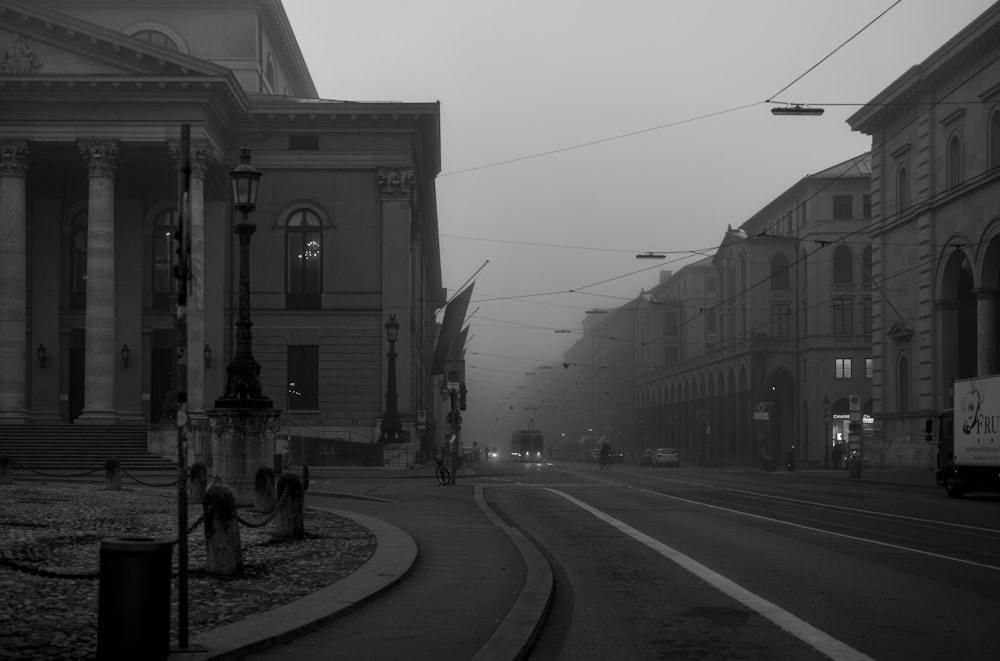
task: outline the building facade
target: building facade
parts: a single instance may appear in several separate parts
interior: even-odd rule
[[[918,65],[911,68],[848,120],[852,129],[872,136],[872,273],[875,283],[872,309],[875,408],[879,413],[874,435],[879,453],[894,465],[935,466],[936,448],[924,441],[924,420],[952,404],[952,381],[1000,372],[998,295],[1000,283],[1000,5],[995,5]]]
[[[791,450],[799,462],[829,466],[839,443],[845,449],[854,432],[860,444],[865,411],[869,435],[871,428],[871,252],[866,235],[871,222],[869,157],[865,154],[800,180],[735,229],[730,227],[714,255],[684,267],[638,299],[644,323],[639,325],[636,413],[644,447],[674,446],[686,460],[704,465],[773,465]]]
[[[434,182],[441,165],[438,103],[347,102],[320,100],[280,0],[207,0],[195,2],[0,1],[0,407],[1,422],[59,421],[80,423],[159,422],[169,418],[176,375],[175,279],[181,125],[190,126],[190,219],[192,280],[186,341],[189,408],[196,422],[225,391],[227,365],[234,352],[239,289],[239,248],[228,176],[245,144],[251,148],[253,166],[262,173],[249,258],[254,351],[264,395],[285,412],[284,433],[371,443],[377,438],[388,382],[385,324],[391,314],[401,326],[397,342],[398,402],[404,441],[418,441],[417,411],[435,412],[438,396],[429,367],[437,329],[433,317],[443,302]]]

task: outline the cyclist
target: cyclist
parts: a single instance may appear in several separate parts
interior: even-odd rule
[[[610,467],[611,463],[612,454],[612,450],[610,445],[606,440],[602,445],[600,451],[600,466],[603,468]]]

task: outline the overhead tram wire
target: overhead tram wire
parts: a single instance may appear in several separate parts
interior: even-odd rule
[[[807,75],[813,71],[857,37],[903,1],[897,0],[886,9],[829,53],[789,83],[768,98],[765,103],[778,103],[772,100],[789,89]]]

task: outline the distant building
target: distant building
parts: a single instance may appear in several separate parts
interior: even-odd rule
[[[417,411],[437,411],[438,392],[425,360],[434,348],[436,309],[443,305],[435,190],[440,164],[439,104],[320,100],[280,0],[204,0],[199,3],[2,0],[0,8],[0,422],[54,421],[102,423],[163,421],[168,417],[177,342],[173,316],[180,124],[191,126],[192,290],[187,340],[189,405],[196,422],[223,392],[237,314],[239,253],[227,172],[237,164],[241,145],[252,148],[252,165],[262,172],[250,261],[253,354],[261,366],[261,388],[277,409],[287,410],[283,433],[368,442],[376,438],[387,386],[385,321],[393,313],[399,323],[398,402],[405,441],[417,441]],[[420,427],[433,434],[434,419]]]
[[[924,419],[952,403],[952,380],[1000,372],[1000,162],[1000,4],[993,6],[921,63],[911,68],[847,120],[852,129],[872,136],[872,272],[874,279],[872,316],[874,372],[873,391],[877,416],[873,446],[877,459],[891,465],[934,466],[936,449],[923,440]]]
[[[683,460],[708,465],[754,465],[769,456],[773,462],[793,447],[799,461],[824,466],[835,442],[848,440],[851,400],[858,402],[871,419],[871,286],[867,232],[871,222],[869,157],[865,154],[800,180],[735,229],[730,227],[713,257],[688,265],[640,298],[639,361],[635,390],[642,445],[677,447]]]

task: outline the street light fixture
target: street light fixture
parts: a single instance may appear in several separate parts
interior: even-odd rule
[[[771,109],[772,114],[778,116],[820,116],[824,114],[824,108],[804,106],[800,104],[795,104],[786,106],[779,106]]]
[[[250,164],[251,152],[249,147],[245,145],[240,150],[240,163],[229,173],[234,199],[234,208],[242,217],[233,230],[238,235],[240,248],[238,313],[236,341],[237,345],[235,354],[226,369],[227,379],[224,395],[215,401],[218,408],[271,409],[273,402],[262,393],[259,379],[260,365],[253,357],[250,306],[249,254],[251,237],[257,226],[249,220],[249,216],[255,209],[261,174]]]
[[[666,255],[662,253],[646,252],[644,253],[636,254],[635,257],[637,259],[652,259],[661,260],[666,258]]]
[[[395,344],[397,340],[400,325],[396,320],[395,314],[390,314],[389,319],[385,324],[386,333],[389,349],[386,355],[388,359],[387,390],[385,397],[386,407],[381,426],[381,438],[382,442],[397,441],[402,429],[397,407],[398,394],[396,384],[396,357]]]

